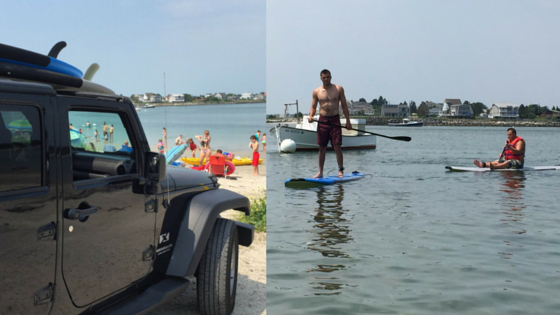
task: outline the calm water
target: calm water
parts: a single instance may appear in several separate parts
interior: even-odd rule
[[[378,138],[378,149],[345,152],[345,165],[348,171],[357,170],[373,176],[366,179],[341,185],[299,190],[285,188],[282,183],[288,178],[315,175],[317,159],[315,153],[278,154],[273,136],[270,141],[267,169],[267,204],[270,211],[267,230],[267,307],[270,314],[560,314],[560,216],[557,203],[560,190],[560,171],[513,173],[449,173],[444,170],[445,165],[470,166],[474,158],[486,160],[498,158],[506,138],[506,128],[432,127],[413,128],[367,127],[371,131],[391,136],[404,135],[413,137],[410,143]],[[560,163],[559,128],[519,128],[517,133],[527,141],[526,166],[553,165]],[[326,170],[336,174],[335,153],[327,153]]]
[[[170,106],[142,109],[138,114],[142,123],[149,142],[152,147],[157,145],[158,139],[162,137],[162,128],[167,125],[168,147],[172,147],[176,138],[183,133],[183,139],[192,138],[196,135],[202,135],[205,130],[210,130],[212,150],[220,149],[238,154],[247,155],[252,150],[247,146],[250,142],[249,138],[259,130],[267,134],[265,119],[266,103],[257,103],[255,104],[237,104],[193,106]],[[195,143],[199,144],[195,138]]]

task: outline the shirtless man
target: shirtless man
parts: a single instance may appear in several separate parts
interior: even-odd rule
[[[342,105],[343,113],[346,119],[346,129],[352,129],[349,117],[349,113],[345,96],[344,89],[340,86],[331,83],[331,75],[330,71],[325,69],[321,71],[320,76],[323,85],[314,90],[312,96],[312,103],[309,116],[309,122],[313,123],[313,118],[316,112],[318,102],[320,105],[319,114],[320,112],[319,122],[317,128],[317,143],[319,146],[319,171],[313,178],[323,177],[323,170],[325,159],[325,155],[329,139],[336,154],[339,169],[338,176],[342,178],[344,169],[343,164],[343,157],[341,148],[342,140],[342,135],[339,111],[339,105]],[[334,127],[328,124],[340,126]]]
[[[487,167],[491,169],[523,169],[524,164],[525,146],[525,142],[522,138],[517,136],[515,128],[508,128],[507,131],[507,138],[504,149],[500,155],[498,160],[490,162],[481,162],[475,159],[474,164],[480,168]]]

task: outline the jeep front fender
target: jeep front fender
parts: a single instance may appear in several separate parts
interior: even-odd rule
[[[198,194],[191,199],[187,207],[187,213],[182,220],[178,236],[174,246],[173,253],[166,272],[167,275],[184,277],[194,275],[216,220],[221,212],[232,209],[243,212],[248,216],[250,213],[250,203],[248,198],[232,191],[220,189],[217,189]],[[251,244],[252,240],[252,231],[239,231],[240,242]],[[252,226],[237,224],[238,228],[245,230]]]

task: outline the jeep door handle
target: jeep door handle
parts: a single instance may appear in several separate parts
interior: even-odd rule
[[[64,218],[71,220],[76,220],[85,221],[91,215],[98,212],[98,211],[97,207],[93,206],[88,207],[90,208],[82,209],[67,209],[64,214]]]

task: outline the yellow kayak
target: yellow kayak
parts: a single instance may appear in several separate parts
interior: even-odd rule
[[[248,157],[246,157],[238,158],[234,157],[231,161],[235,166],[246,165],[251,165],[253,160]],[[181,158],[181,160],[185,163],[193,165],[198,165],[199,163],[200,158]],[[262,159],[259,159],[259,164],[262,164]],[[203,165],[207,164],[206,163],[206,158],[203,162]]]

